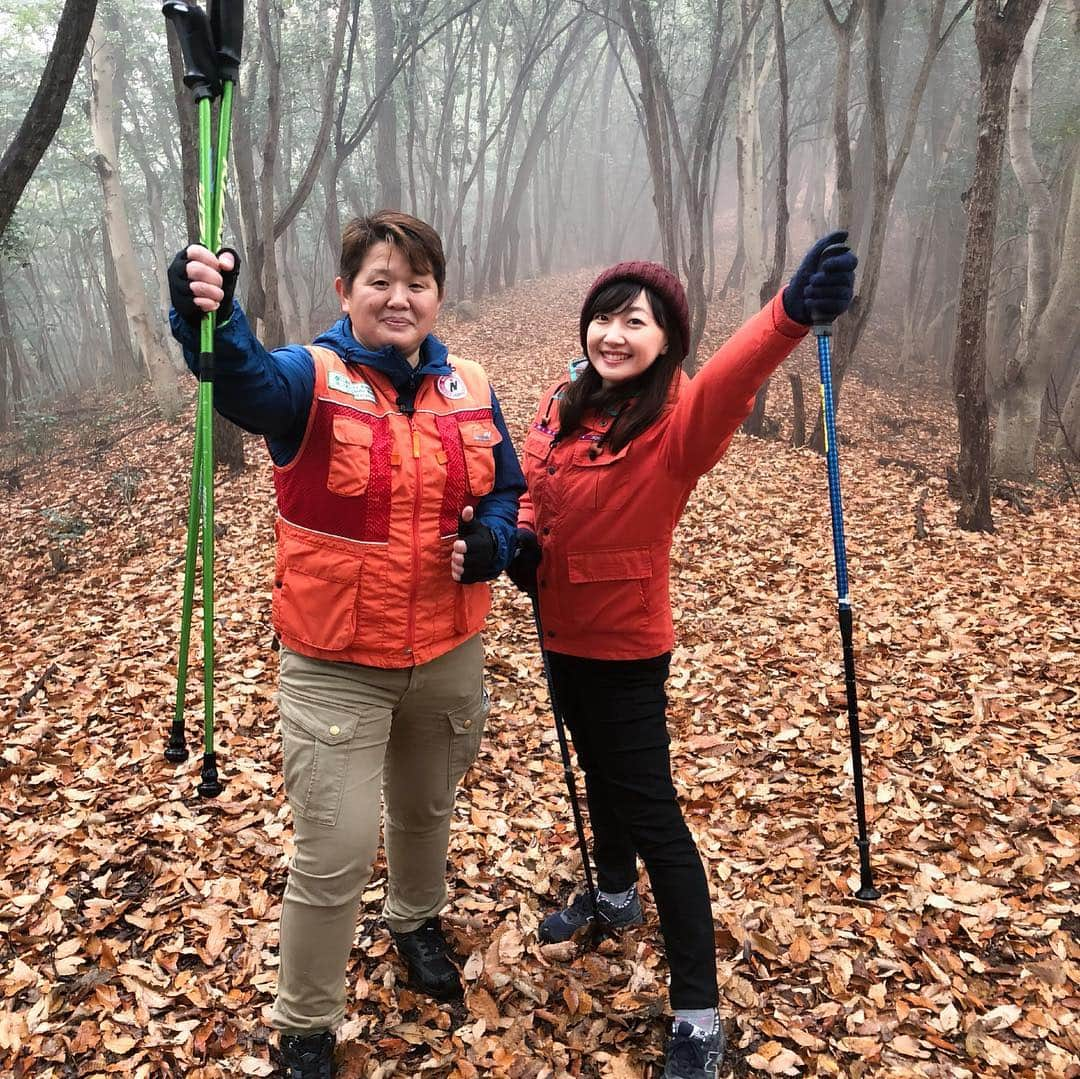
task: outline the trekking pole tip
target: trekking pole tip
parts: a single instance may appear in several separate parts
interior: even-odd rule
[[[204,753],[201,780],[197,788],[199,796],[203,798],[215,798],[222,792],[223,788],[219,779],[215,752]]]
[[[855,841],[859,851],[860,869],[860,886],[855,894],[858,899],[864,901],[872,901],[881,897],[881,892],[873,885],[872,873],[869,856],[869,840],[860,838]]]
[[[184,762],[188,757],[188,751],[185,741],[185,734],[182,722],[178,723],[174,720],[170,732],[170,736],[164,754],[166,760],[175,764]]]

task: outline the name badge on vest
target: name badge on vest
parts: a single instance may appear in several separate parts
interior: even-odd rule
[[[374,392],[370,386],[364,381],[353,381],[339,371],[331,371],[328,376],[328,385],[330,389],[336,390],[351,396],[358,401],[366,401],[374,403],[376,399]]]
[[[440,376],[437,381],[436,386],[439,393],[448,400],[458,400],[467,396],[467,388],[462,379],[456,373],[454,374]]]

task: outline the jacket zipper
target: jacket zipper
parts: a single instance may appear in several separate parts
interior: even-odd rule
[[[420,517],[422,486],[419,461],[420,457],[420,438],[410,414],[409,423],[412,446],[412,455],[415,462],[414,475],[415,488],[414,495],[412,548],[412,575],[408,619],[407,652],[413,655],[415,646],[416,608],[419,586],[420,564]]]

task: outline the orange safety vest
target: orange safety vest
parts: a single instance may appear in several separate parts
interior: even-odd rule
[[[494,447],[503,440],[493,420],[490,387],[480,364],[449,356],[453,374],[425,378],[417,392],[412,416],[401,412],[391,380],[374,368],[347,363],[332,350],[309,345],[315,368],[315,389],[303,441],[295,457],[286,466],[273,468],[278,507],[276,560],[272,610],[274,629],[285,646],[309,657],[395,669],[424,663],[445,653],[479,631],[491,603],[488,584],[460,585],[451,578],[450,560],[461,511],[492,490],[495,477]]]

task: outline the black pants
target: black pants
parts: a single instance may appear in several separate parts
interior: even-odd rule
[[[703,1009],[717,1006],[718,997],[712,916],[704,868],[681,813],[671,775],[664,686],[669,672],[670,653],[652,659],[628,661],[586,659],[549,652],[556,701],[569,728],[585,778],[599,888],[610,893],[625,891],[637,882],[636,855],[640,855],[648,873],[660,919],[671,974],[670,997],[672,1009]]]

